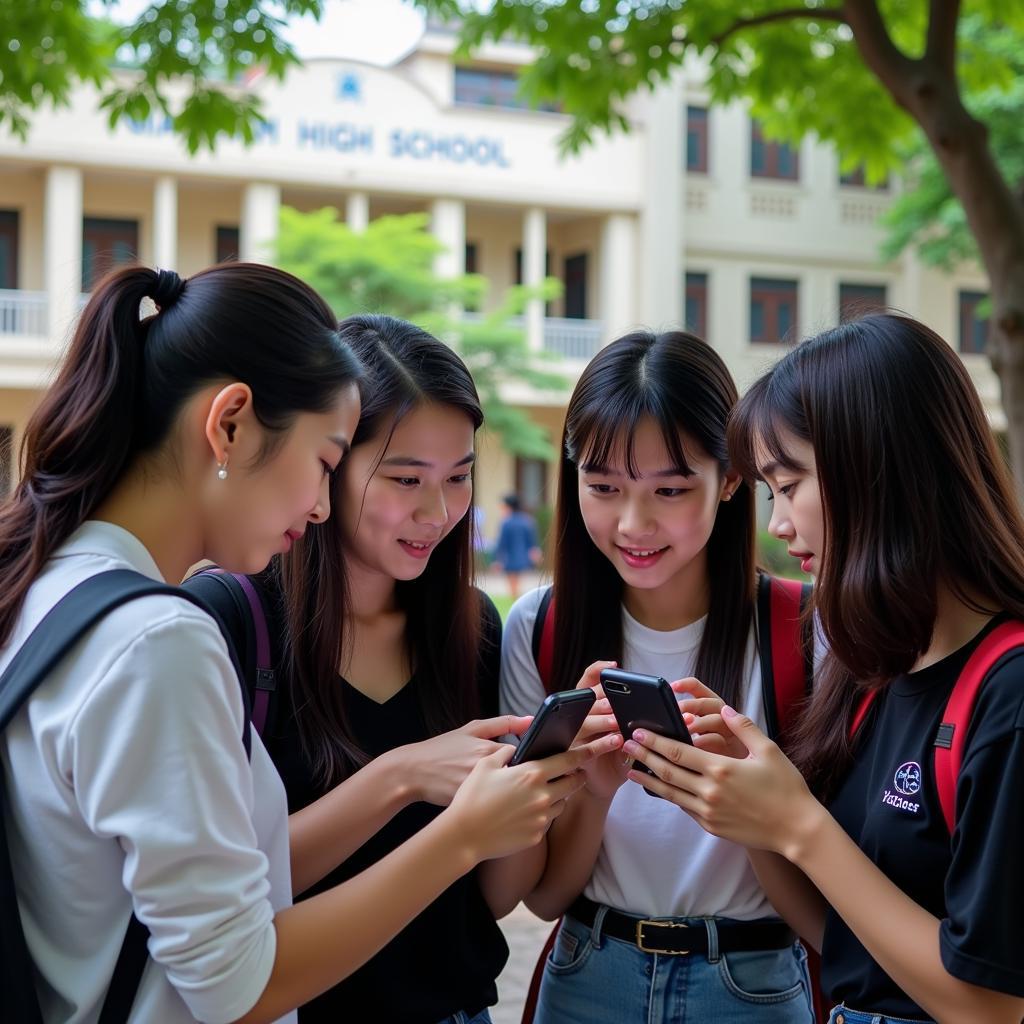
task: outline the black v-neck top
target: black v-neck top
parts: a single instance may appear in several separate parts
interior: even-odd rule
[[[497,1001],[496,979],[508,959],[508,947],[472,872],[456,881],[362,968],[299,1010],[300,1024],[371,1020],[399,1024],[433,1024],[462,1009],[472,1015]],[[399,746],[428,739],[432,735],[423,718],[417,694],[422,681],[415,673],[406,685],[383,704],[372,700],[338,676],[345,712],[361,748],[373,758]],[[290,698],[289,682],[276,665],[278,679],[274,710],[263,739],[285,783],[290,814],[323,796],[303,755]],[[301,900],[324,891],[360,873],[412,837],[442,811],[440,807],[420,802],[406,807],[336,869],[297,899]],[[481,718],[498,714],[501,619],[489,598],[482,593],[481,650],[478,671]],[[268,610],[273,652],[282,650],[283,629],[277,599],[264,577],[253,578]],[[237,624],[238,612],[224,588],[205,586],[201,594],[230,625]]]

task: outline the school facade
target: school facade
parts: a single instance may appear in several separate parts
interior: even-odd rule
[[[455,34],[434,26],[405,58],[387,70],[350,61],[312,60],[281,84],[257,77],[239,86],[263,96],[268,122],[251,147],[222,141],[215,152],[190,156],[161,116],[108,129],[91,90],[77,92],[70,108],[36,114],[27,143],[0,131],[0,485],[6,489],[15,470],[11,452],[59,354],[92,280],[114,262],[133,258],[188,274],[225,257],[266,258],[282,204],[306,211],[332,205],[355,228],[383,214],[425,210],[445,250],[437,262],[440,273],[480,272],[490,280],[493,304],[511,283],[539,283],[547,273],[564,281],[561,299],[530,304],[522,321],[531,348],[549,353],[570,382],[599,347],[634,326],[685,325],[708,339],[722,354],[742,388],[785,350],[784,341],[835,323],[845,308],[889,304],[920,317],[958,348],[978,385],[995,430],[1006,429],[995,377],[983,352],[986,325],[976,312],[987,286],[979,269],[969,265],[949,274],[926,267],[912,254],[882,265],[878,221],[898,185],[868,189],[858,175],[840,176],[838,154],[810,139],[793,148],[766,141],[742,105],[709,108],[700,67],[689,68],[672,84],[629,101],[632,132],[598,140],[577,156],[560,158],[558,142],[569,120],[557,110],[524,110],[516,94],[516,70],[530,58],[519,45],[491,44],[469,66],[454,60]],[[552,501],[553,467],[509,456],[485,437],[477,476],[486,535],[494,536],[501,494],[517,490],[528,507]],[[512,386],[507,396],[547,429],[557,446],[567,396]]]

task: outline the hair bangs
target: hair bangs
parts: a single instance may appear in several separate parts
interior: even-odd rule
[[[763,479],[763,471],[768,466],[780,466],[796,472],[807,468],[798,464],[784,442],[782,436],[783,430],[797,437],[802,433],[797,423],[791,423],[785,408],[788,404],[777,384],[774,369],[754,383],[739,402],[730,419],[728,430],[728,450],[731,464],[744,478],[751,482]]]
[[[580,468],[596,471],[605,471],[622,466],[630,479],[636,480],[641,476],[635,450],[637,428],[645,418],[650,418],[659,426],[669,457],[671,467],[677,469],[680,475],[690,477],[694,472],[687,458],[681,435],[682,427],[673,416],[667,403],[653,401],[650,394],[637,394],[629,398],[618,396],[608,401],[591,403],[588,409],[577,411],[572,436],[567,439],[567,457]]]

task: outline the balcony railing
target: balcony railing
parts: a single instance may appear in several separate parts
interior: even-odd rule
[[[547,350],[569,359],[588,360],[596,354],[600,346],[602,333],[602,322],[594,320],[546,317],[544,321],[544,330],[543,347]]]
[[[0,289],[0,334],[46,337],[48,333],[47,314],[47,293],[6,289]]]
[[[600,347],[602,335],[602,321],[572,318],[562,318],[544,317],[542,349],[565,358],[587,361],[595,355]],[[483,313],[465,311],[462,316],[468,321],[479,321],[483,319]],[[525,317],[517,316],[509,319],[508,324],[525,330]]]

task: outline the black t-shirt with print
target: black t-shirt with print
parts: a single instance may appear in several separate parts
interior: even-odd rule
[[[830,806],[831,813],[871,860],[908,896],[940,920],[940,955],[945,968],[959,980],[1024,997],[1024,872],[1021,868],[1024,820],[1024,651],[1013,651],[999,662],[983,684],[972,714],[957,787],[955,833],[950,837],[938,798],[934,767],[934,742],[951,690],[974,648],[1003,618],[992,621],[970,644],[928,668],[897,678],[879,695],[861,728],[853,767]],[[888,977],[837,914],[829,910],[824,935],[822,985],[835,1004],[900,1017],[927,1018],[927,1014]]]
[[[476,1012],[497,1002],[496,979],[508,959],[508,948],[473,872],[456,881],[376,955],[351,976],[299,1010],[300,1024],[333,1024],[340,1021],[385,1021],[389,1024],[432,1024],[460,1010]],[[417,699],[421,679],[416,675],[395,696],[380,705],[338,677],[347,717],[362,748],[373,758],[391,749],[431,738]],[[301,749],[287,681],[278,668],[277,689],[268,726],[262,738],[284,782],[291,814],[323,796]],[[320,893],[362,872],[412,837],[439,814],[443,808],[420,802],[404,809],[335,870],[300,896],[299,900]],[[501,620],[491,600],[481,593],[482,631],[478,677],[481,718],[498,715]],[[224,588],[195,577],[189,583],[224,619],[233,637],[246,635],[236,608]],[[273,652],[282,650],[283,629],[279,598],[267,575],[252,578],[267,609]]]

